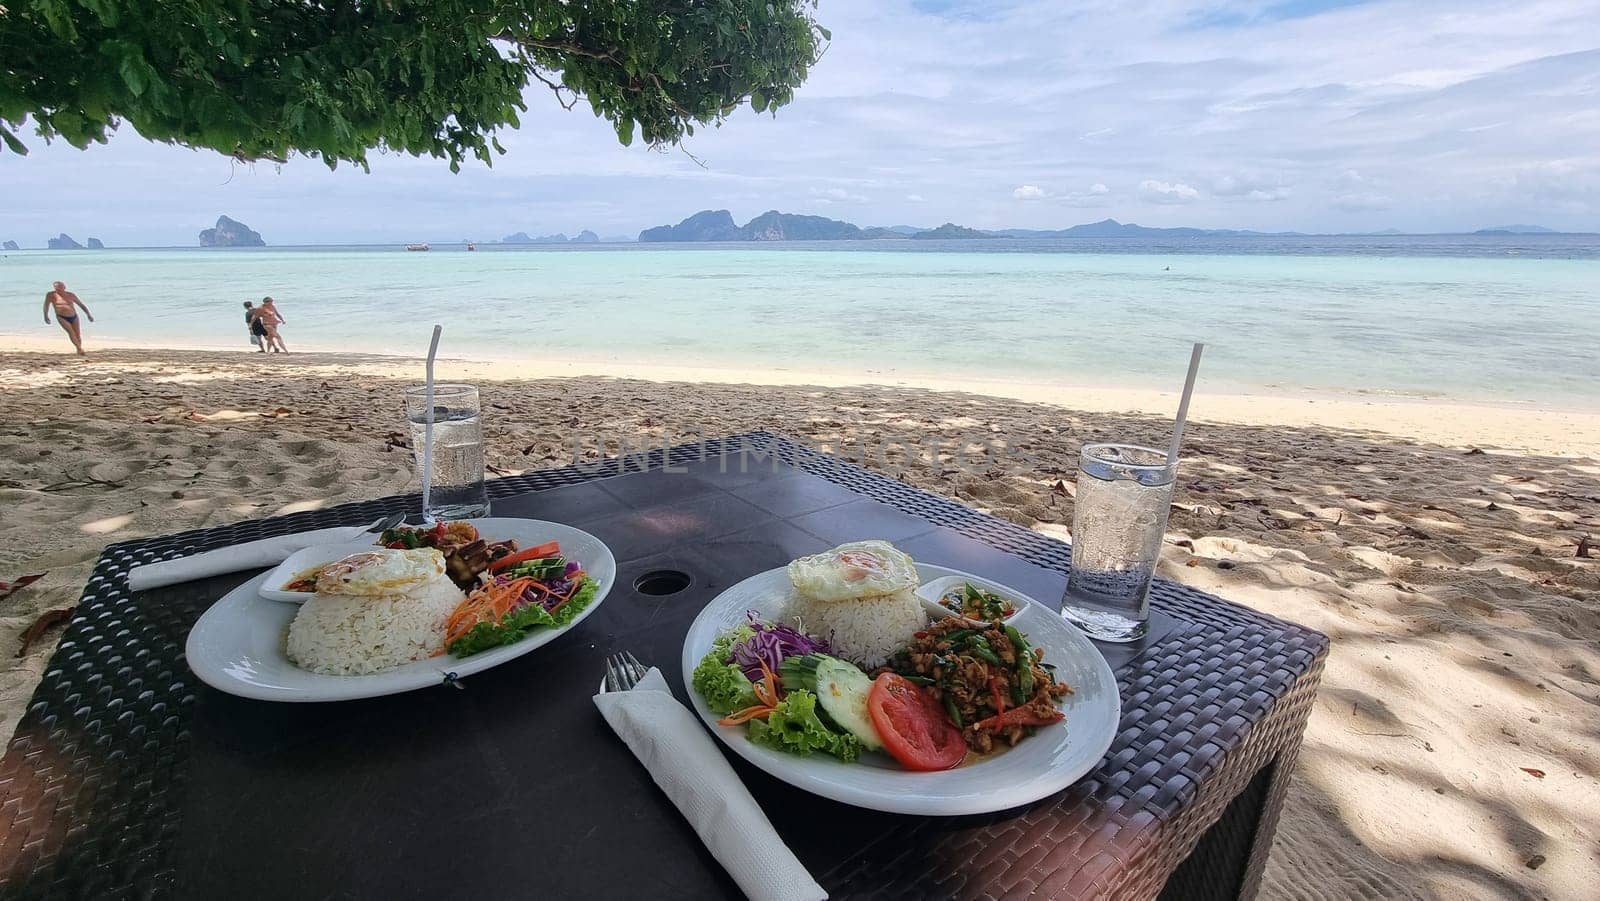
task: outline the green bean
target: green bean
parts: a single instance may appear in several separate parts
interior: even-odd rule
[[[1003,629],[1015,648],[1018,660],[1020,661],[1025,653],[1029,650],[1030,646],[1020,631],[1011,625],[1007,624]]]
[[[944,638],[954,644],[977,633],[974,629],[961,629],[955,630],[947,634]]]
[[[1024,698],[1017,703],[1023,703],[1034,694],[1035,686],[1035,679],[1032,664],[1032,652],[1028,651],[1022,658],[1023,665],[1018,674],[1017,688]]]
[[[934,684],[934,680],[929,677],[916,674],[902,674],[902,678],[915,684],[927,686]]]
[[[955,725],[959,728],[963,728],[963,721],[958,709],[950,695],[946,694],[943,698],[943,703],[947,713]]]
[[[975,643],[971,650],[972,654],[988,662],[993,665],[1004,665],[999,657],[986,643],[980,644]]]

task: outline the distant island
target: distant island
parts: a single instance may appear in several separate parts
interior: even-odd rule
[[[65,233],[61,233],[56,237],[47,239],[46,245],[49,250],[74,250],[85,249],[96,250],[105,249],[104,245],[99,238],[89,237],[86,245],[80,243]],[[13,242],[7,241],[4,249],[11,250],[17,250],[21,249]]]
[[[1536,225],[1507,225],[1480,229],[1472,233],[1476,235],[1522,235],[1559,234],[1558,230]]]
[[[20,246],[13,240],[6,240],[0,248],[6,251],[16,251],[20,250]]]
[[[1040,238],[1071,237],[1087,237],[1092,238],[1123,237],[1262,236],[1301,236],[1299,232],[1263,232],[1248,230],[1220,229],[1207,229],[1188,227],[1147,227],[1108,218],[1097,222],[1079,225],[1059,230],[1004,229],[999,234],[1015,237]]]
[[[636,240],[647,243],[726,242],[901,239],[956,240],[1003,238],[1036,239],[1081,238],[1298,237],[1336,237],[1340,234],[1187,227],[1149,227],[1110,218],[1060,229],[1007,228],[994,230],[980,230],[948,222],[932,229],[909,226],[867,227],[819,216],[766,211],[740,227],[728,210],[702,210],[675,224],[643,229]],[[1486,228],[1465,234],[1485,236],[1542,235],[1565,234],[1557,230],[1535,225],[1509,225]],[[1400,236],[1408,234],[1392,228],[1368,232],[1342,234],[1346,236]]]
[[[1002,233],[991,233],[965,227],[948,222],[935,228],[915,232],[908,236],[912,239],[983,239],[1005,237],[1010,237]]]
[[[1288,236],[1301,234],[1294,232],[1267,233],[1245,230],[1186,228],[1155,228],[1109,219],[1058,230],[1022,229],[980,230],[948,222],[934,228],[919,228],[910,226],[862,227],[848,222],[816,216],[767,211],[739,227],[728,210],[703,210],[675,224],[644,229],[637,239],[641,242],[715,242],[897,239],[958,240],[1013,238],[1189,237],[1194,236]]]
[[[570,238],[564,233],[535,237],[530,236],[525,232],[517,232],[502,238],[500,243],[509,244],[564,244],[599,243],[600,239],[596,233],[585,228],[575,236]]]
[[[931,231],[902,226],[891,228],[862,228],[851,223],[819,216],[786,213],[770,210],[752,219],[743,226],[737,226],[729,210],[705,210],[692,215],[676,225],[664,225],[643,230],[638,237],[639,242],[745,242],[896,239],[916,236]],[[947,223],[939,229],[953,230],[933,237],[993,237],[988,234]]]
[[[218,219],[215,227],[202,230],[199,234],[199,242],[201,247],[259,247],[266,246],[260,234],[242,223],[222,214]]]

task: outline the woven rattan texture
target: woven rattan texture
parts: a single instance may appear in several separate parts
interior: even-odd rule
[[[913,820],[879,840],[865,868],[847,861],[820,875],[837,897],[1154,897],[1210,828],[1246,830],[1254,851],[1245,872],[1194,861],[1184,871],[1207,877],[1182,895],[1218,897],[1253,893],[1327,649],[1324,636],[1165,581],[1154,590],[1153,605],[1188,624],[1118,671],[1125,716],[1106,761],[1093,775],[1062,794],[1022,809],[978,818]],[[129,567],[276,534],[365,521],[392,512],[418,512],[418,497],[411,495],[113,545],[105,550],[0,766],[0,895],[7,897],[159,897],[172,882],[171,837],[176,830],[195,681],[183,661],[183,644],[194,615],[136,606],[125,585]],[[1065,572],[1071,559],[1067,545],[765,433],[754,433],[496,480],[489,489],[494,499],[730,453],[780,461],[1050,569]],[[1270,766],[1266,809],[1242,806],[1219,823],[1231,800]],[[931,846],[949,866],[900,869],[896,849]]]

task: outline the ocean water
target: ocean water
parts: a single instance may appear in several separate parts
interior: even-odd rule
[[[39,308],[52,280],[62,279],[88,303],[98,320],[85,326],[91,350],[96,338],[249,347],[240,301],[273,295],[288,322],[281,330],[290,348],[422,354],[433,323],[445,325],[442,355],[850,372],[869,382],[932,376],[1171,388],[1181,383],[1190,341],[1207,341],[1204,384],[1216,389],[1325,390],[1585,407],[1600,407],[1600,237],[1596,236],[1380,238],[1077,239],[757,245],[605,245],[576,248],[442,247],[427,254],[384,248],[171,249],[6,253],[0,256],[0,333],[61,337],[56,325],[44,326]]]

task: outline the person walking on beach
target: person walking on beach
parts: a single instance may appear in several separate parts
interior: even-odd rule
[[[257,322],[261,324],[265,331],[263,343],[274,352],[288,353],[287,348],[278,332],[278,325],[287,323],[279,312],[272,297],[268,296],[263,299],[261,307],[257,311]]]
[[[259,312],[255,307],[252,301],[243,301],[244,311],[244,319],[250,341],[256,348],[258,352],[265,353],[267,350],[263,343],[266,335],[266,328],[259,320]]]
[[[94,318],[87,307],[75,293],[67,290],[63,282],[57,280],[53,285],[53,290],[46,295],[43,307],[44,320],[47,325],[50,321],[50,314],[53,308],[59,325],[66,332],[78,355],[86,355],[82,345],[82,336],[76,308],[81,308],[84,314],[92,322]]]

